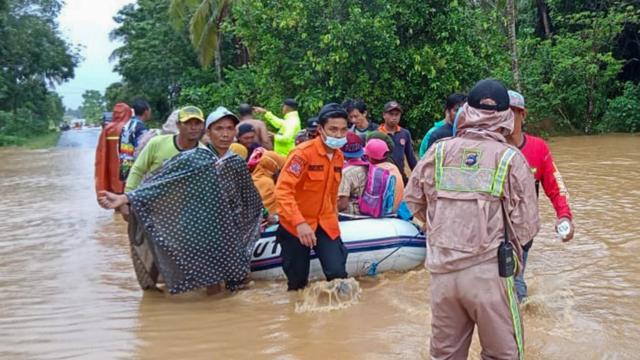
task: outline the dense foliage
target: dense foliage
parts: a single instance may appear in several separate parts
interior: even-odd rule
[[[190,72],[196,72],[204,75],[201,81],[213,81],[213,75],[200,70],[195,53],[185,32],[178,31],[171,25],[168,11],[170,2],[166,0],[138,0],[136,4],[127,5],[118,12],[114,19],[120,26],[111,33],[111,39],[123,41],[123,45],[114,51],[112,58],[117,61],[114,69],[121,74],[125,81],[110,85],[105,92],[108,108],[111,109],[115,103],[122,101],[131,103],[135,98],[143,98],[148,100],[153,109],[153,115],[166,115],[171,109],[169,94],[169,87],[185,80]]]
[[[61,38],[56,21],[62,2],[58,0],[5,0],[0,3],[0,145],[20,142],[24,138],[42,134],[62,120],[64,110],[61,99],[56,93],[51,91],[51,87],[72,78],[79,59],[78,51]]]
[[[125,44],[113,54],[124,82],[111,85],[105,94],[109,107],[119,100],[131,100],[136,96],[148,97],[160,116],[165,116],[171,106],[168,87],[181,85],[180,103],[192,103],[210,111],[217,105],[235,107],[243,101],[277,110],[283,97],[295,97],[299,100],[303,117],[311,117],[324,102],[356,97],[366,100],[374,118],[379,119],[383,103],[395,98],[407,109],[402,122],[418,137],[441,116],[444,99],[450,92],[466,92],[479,78],[496,77],[514,86],[504,1],[331,0],[311,1],[281,0],[157,0],[138,0],[137,4],[124,7],[115,19],[121,26],[112,34]],[[640,76],[638,60],[640,55],[638,8],[633,1],[613,1],[519,0],[517,4],[517,45],[522,88],[529,107],[529,130],[536,132],[562,132],[591,133],[599,131],[638,131],[627,112],[610,110],[631,106]],[[198,54],[202,54],[208,42],[193,42],[195,23],[201,32],[210,31],[220,40],[210,52],[221,65],[206,69],[198,63]],[[179,8],[184,19],[179,27],[169,13],[172,5]],[[201,9],[208,6],[210,15],[223,7],[230,8],[203,22]]]

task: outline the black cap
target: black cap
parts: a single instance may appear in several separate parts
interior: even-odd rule
[[[384,106],[384,112],[389,112],[393,110],[398,110],[401,112],[403,112],[403,110],[400,104],[396,101],[388,101]]]
[[[318,119],[320,124],[325,124],[328,118],[341,118],[348,119],[348,114],[344,108],[340,104],[334,103],[328,103],[322,107],[318,115]]]
[[[253,113],[253,109],[250,104],[244,103],[239,105],[239,115],[241,116],[245,116],[250,115]]]
[[[296,109],[298,108],[298,104],[296,100],[292,98],[288,98],[283,101],[283,104],[288,106],[294,109]]]
[[[316,116],[317,117],[313,117],[307,120],[307,123],[306,128],[312,130],[313,130],[317,129],[319,120],[320,119]]]
[[[246,123],[245,123],[238,126],[238,132],[237,136],[239,137],[247,133],[251,132],[255,132],[256,130],[254,126],[250,124]]]
[[[509,109],[510,98],[509,97],[508,90],[501,81],[493,79],[485,79],[478,82],[469,93],[467,99],[468,105],[478,109],[500,111],[505,111]]]

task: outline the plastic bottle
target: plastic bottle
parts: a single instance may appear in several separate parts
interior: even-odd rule
[[[564,220],[558,224],[557,227],[557,232],[558,238],[562,239],[560,240],[565,240],[566,238],[569,234],[571,230],[571,225],[569,221],[568,220]]]

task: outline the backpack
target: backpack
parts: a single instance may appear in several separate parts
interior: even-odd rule
[[[367,215],[378,218],[392,213],[394,204],[396,177],[391,174],[389,170],[373,165],[369,165],[367,181],[362,195],[359,200],[359,210],[362,215]]]

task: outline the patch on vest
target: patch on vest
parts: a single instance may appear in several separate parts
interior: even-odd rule
[[[462,163],[462,167],[465,168],[478,168],[479,160],[480,160],[481,152],[479,149],[464,149]]]

